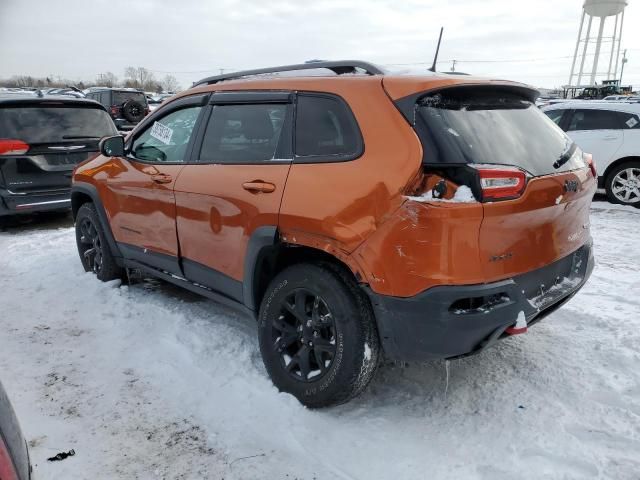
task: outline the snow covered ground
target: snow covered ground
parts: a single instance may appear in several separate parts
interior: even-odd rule
[[[444,362],[405,366],[385,365],[365,394],[344,407],[312,412],[273,388],[260,361],[253,322],[215,303],[151,280],[128,287],[101,283],[81,269],[69,221],[6,228],[0,235],[0,377],[12,399],[29,442],[37,479],[223,478],[228,479],[532,479],[640,479],[640,210],[596,202],[591,210],[597,265],[589,283],[569,304],[521,336],[507,340],[478,356],[451,362],[447,388]],[[60,462],[48,463],[45,458],[73,448],[77,455]]]

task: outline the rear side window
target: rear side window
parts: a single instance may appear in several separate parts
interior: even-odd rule
[[[257,163],[290,156],[290,138],[283,134],[287,111],[287,104],[247,104],[243,105],[215,105],[205,131],[200,154],[200,161],[216,163]]]
[[[630,113],[613,111],[596,109],[584,109],[580,110],[575,110],[572,116],[569,126],[569,131],[588,130],[614,130],[634,128],[638,128],[640,123],[635,115]]]
[[[347,105],[343,100],[333,96],[324,95],[300,94],[297,100],[295,140],[295,151],[296,157],[305,157],[312,161],[331,160],[336,161],[354,159],[362,153],[362,140],[356,121]]]
[[[440,94],[431,95],[418,101],[415,114],[415,128],[423,145],[424,156],[423,162],[427,164],[500,164],[518,166],[536,176],[584,167],[579,155],[572,155],[576,150],[571,139],[530,101],[511,91],[480,87],[476,88],[464,87]],[[560,168],[554,169],[553,163],[570,158]]]
[[[117,134],[116,128],[108,114],[103,110],[98,108],[54,106],[36,106],[24,107],[15,106],[11,107],[0,108],[0,138],[18,139],[30,144],[60,142],[75,138],[98,138]]]

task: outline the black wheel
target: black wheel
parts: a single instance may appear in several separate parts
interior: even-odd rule
[[[611,203],[616,203],[640,207],[640,161],[630,161],[617,166],[608,174],[605,184],[606,195]]]
[[[373,376],[377,366],[380,348],[374,319],[368,299],[346,272],[331,265],[299,264],[287,268],[276,276],[267,288],[260,308],[259,323],[260,349],[265,366],[273,382],[279,390],[290,393],[306,406],[313,408],[325,407],[346,402],[363,391]]]
[[[144,118],[145,114],[145,108],[141,103],[134,100],[128,100],[122,105],[121,110],[123,117],[132,123],[136,123],[140,121]]]
[[[77,247],[81,261],[86,272],[94,272],[99,279],[103,281],[108,281],[120,278],[123,278],[124,271],[116,264],[107,244],[98,216],[95,206],[91,203],[85,203],[79,209],[77,213],[75,226]]]

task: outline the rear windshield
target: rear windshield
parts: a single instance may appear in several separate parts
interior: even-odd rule
[[[11,106],[13,107],[0,108],[0,138],[18,139],[30,144],[60,142],[79,137],[87,138],[92,137],[98,138],[117,134],[114,124],[108,114],[102,109],[82,107],[49,106],[27,107]]]
[[[142,104],[143,106],[147,104],[146,100],[146,96],[141,92],[117,91],[113,91],[113,105],[121,105],[129,100],[133,100]]]
[[[491,92],[468,89],[457,92],[431,95],[423,98],[418,102],[415,120],[415,128],[423,144],[425,164],[464,164],[473,163],[514,165],[524,169],[535,176],[585,167],[579,152],[569,137],[531,102],[518,95],[508,92]]]

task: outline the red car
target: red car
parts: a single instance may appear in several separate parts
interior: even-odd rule
[[[31,469],[26,441],[23,436],[18,422],[13,409],[6,393],[0,382],[0,480],[27,480],[31,478]]]

